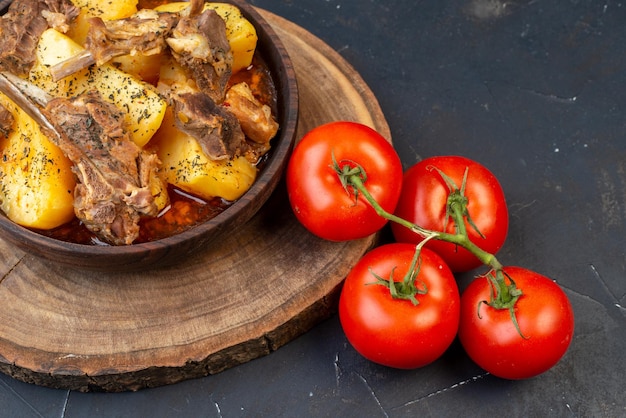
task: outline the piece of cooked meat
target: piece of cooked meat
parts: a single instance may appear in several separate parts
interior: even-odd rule
[[[118,56],[140,53],[146,55],[153,55],[161,53],[167,46],[165,39],[170,36],[173,29],[181,16],[191,17],[200,13],[204,5],[204,0],[189,0],[189,6],[179,13],[159,12],[153,9],[142,9],[129,18],[110,20],[105,21],[98,17],[89,18],[90,26],[85,43],[86,50],[68,59],[51,66],[50,71],[53,81],[57,81],[94,64],[101,65]]]
[[[0,105],[0,139],[6,139],[10,133],[13,128],[14,118],[12,113],[7,109],[4,106]]]
[[[0,38],[4,44],[0,50],[0,70],[7,71],[17,75],[26,75],[35,61],[35,51],[41,34],[50,27],[54,27],[62,31],[68,27],[69,22],[73,21],[78,15],[79,9],[72,4],[70,0],[16,0],[10,6],[6,14],[0,18]]]
[[[201,14],[204,8],[205,4],[205,0],[188,0],[189,6],[181,11],[180,15],[184,17],[188,17],[195,16]]]
[[[160,13],[151,9],[142,9],[129,18],[108,21],[104,22],[101,18],[95,17],[91,18],[89,31],[86,39],[85,46],[91,53],[97,65],[101,65],[118,56],[129,54],[141,53],[145,55],[152,55],[161,53],[167,46],[165,39],[171,34],[172,28],[177,24],[179,17],[176,13]]]
[[[156,216],[157,207],[150,189],[150,182],[157,178],[156,173],[160,163],[156,155],[145,152],[132,141],[123,127],[123,113],[113,105],[105,101],[98,92],[91,91],[71,99],[54,98],[50,101],[44,110],[44,114],[52,121],[58,133],[57,144],[74,165],[74,170],[78,178],[74,204],[76,216],[94,233],[105,242],[115,245],[131,244],[139,234],[138,223],[141,215]]]
[[[279,126],[272,115],[270,107],[261,103],[258,99],[256,99],[247,83],[241,82],[230,87],[227,91],[224,105],[236,116],[240,123],[243,131],[249,139],[257,143],[268,143],[277,133]]]
[[[174,58],[185,68],[189,70],[199,89],[208,95],[218,104],[223,102],[226,86],[232,72],[233,57],[226,34],[225,22],[214,10],[208,9],[198,15],[194,14],[182,17],[172,32],[172,36],[166,39]]]
[[[200,92],[196,93],[184,93],[176,95],[171,95],[170,100],[173,106],[176,124],[180,130],[195,138],[199,143],[207,157],[216,160],[230,159],[245,152],[248,146],[244,134],[236,117],[224,107],[218,105],[205,93]]]
[[[177,23],[179,16],[174,13],[160,13],[151,9],[142,9],[129,18],[105,21],[98,17],[89,18],[90,26],[85,43],[86,50],[68,59],[49,67],[54,82],[94,64],[103,65],[113,58],[124,55],[140,53],[146,55],[153,55],[161,53],[167,46],[165,39]]]

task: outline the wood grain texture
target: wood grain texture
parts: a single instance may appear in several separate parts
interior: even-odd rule
[[[375,237],[344,243],[331,243],[316,238],[303,229],[292,215],[282,182],[265,205],[249,222],[179,265],[152,271],[125,273],[98,273],[69,269],[24,253],[0,239],[0,370],[20,380],[47,386],[84,391],[124,391],[169,384],[218,372],[272,352],[336,312],[337,298],[342,281],[352,265],[375,243]],[[260,10],[281,38],[291,55],[298,79],[301,111],[298,138],[314,126],[334,120],[354,120],[370,125],[390,139],[389,130],[376,99],[356,72],[333,50],[305,30],[271,13]]]

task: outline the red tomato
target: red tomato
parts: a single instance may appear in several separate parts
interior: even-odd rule
[[[513,279],[516,285],[523,293],[515,305],[515,313],[523,339],[513,323],[508,309],[496,309],[484,304],[478,304],[482,301],[489,301],[491,289],[488,278],[476,278],[463,293],[461,300],[461,318],[459,332],[459,339],[470,358],[481,367],[493,375],[507,379],[523,379],[532,377],[542,373],[554,366],[563,356],[571,342],[574,328],[574,317],[571,305],[563,290],[551,279],[529,270],[518,267],[507,267],[502,270]]]
[[[381,246],[367,253],[355,266],[346,278],[340,297],[339,308],[339,317],[347,339],[360,354],[373,362],[400,369],[411,369],[425,366],[440,357],[450,345],[457,333],[460,311],[460,296],[453,274],[438,255],[424,247],[421,252],[421,266],[415,283],[418,288],[427,289],[427,293],[415,296],[419,302],[416,306],[409,300],[391,298],[390,289],[382,285],[372,284],[376,279],[372,273],[388,279],[393,271],[393,281],[402,281],[410,267],[415,249],[414,244],[394,243]]]
[[[312,233],[322,238],[333,241],[344,241],[366,237],[382,228],[387,221],[377,214],[367,201],[360,194],[356,201],[353,193],[347,193],[333,167],[333,153],[338,163],[350,161],[350,165],[358,164],[365,170],[367,177],[364,185],[382,208],[391,213],[394,211],[401,190],[402,174],[401,162],[393,146],[374,130],[362,124],[341,121],[326,124],[315,128],[306,134],[296,146],[288,164],[286,175],[287,190],[292,208],[298,220]]]
[[[404,175],[402,192],[394,214],[402,218],[429,230],[454,233],[455,225],[451,218],[446,221],[446,205],[450,190],[444,179],[436,169],[440,170],[453,180],[460,190],[466,168],[469,170],[464,195],[468,198],[467,209],[473,222],[484,238],[466,221],[465,223],[469,238],[474,243],[487,252],[494,254],[504,245],[508,230],[508,212],[503,191],[495,176],[486,168],[477,162],[458,156],[439,156],[422,160],[407,170]],[[431,240],[425,245],[442,256],[453,272],[464,272],[477,267],[482,263],[468,251],[454,244],[437,240]],[[422,241],[422,237],[405,227],[392,223],[392,230],[396,241],[415,243]]]

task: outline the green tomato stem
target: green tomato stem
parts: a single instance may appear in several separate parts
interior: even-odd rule
[[[494,255],[482,249],[471,241],[468,236],[465,227],[463,209],[460,205],[451,204],[451,215],[457,227],[457,233],[453,234],[429,230],[390,213],[383,209],[369,192],[363,182],[360,175],[350,174],[346,181],[359,192],[367,201],[371,205],[378,215],[388,220],[399,224],[409,229],[427,239],[435,239],[452,243],[466,249],[476,257],[484,264],[499,272],[503,267]]]

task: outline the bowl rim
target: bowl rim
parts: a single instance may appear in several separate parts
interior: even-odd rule
[[[278,94],[278,104],[280,124],[278,135],[274,138],[269,157],[251,187],[244,194],[216,216],[183,232],[157,240],[121,246],[84,244],[60,240],[43,235],[11,221],[4,213],[0,212],[0,238],[33,248],[45,248],[46,254],[36,250],[28,253],[63,262],[54,258],[53,254],[66,255],[73,258],[110,257],[120,256],[129,257],[142,257],[161,249],[169,251],[192,240],[200,238],[215,229],[215,238],[220,235],[221,229],[235,227],[246,222],[257,212],[273,191],[281,176],[295,141],[298,121],[298,89],[294,67],[287,51],[279,37],[269,24],[248,2],[241,0],[218,0],[217,3],[225,3],[237,6],[245,17],[255,26],[259,40],[257,47],[265,58],[273,50],[280,58],[272,74]],[[253,207],[247,218],[237,220],[239,212],[251,206]],[[80,267],[89,267],[90,262],[80,263]],[[92,261],[94,265],[99,264],[96,259]],[[263,191],[268,191],[265,197]],[[214,239],[209,237],[206,241]]]

